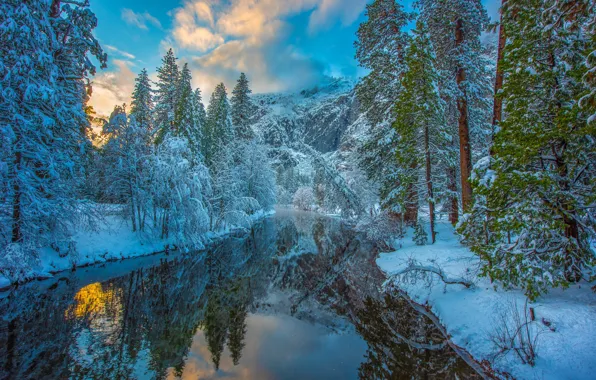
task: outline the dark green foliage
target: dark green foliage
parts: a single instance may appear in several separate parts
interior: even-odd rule
[[[587,90],[581,79],[585,69],[583,55],[575,53],[594,49],[594,41],[586,38],[579,30],[555,24],[548,27],[550,20],[545,16],[546,2],[541,0],[508,0],[504,27],[509,41],[504,52],[503,67],[506,79],[501,96],[505,99],[505,117],[494,140],[492,160],[483,162],[478,166],[474,186],[479,195],[486,199],[477,205],[460,228],[474,251],[485,261],[484,274],[501,281],[507,286],[522,287],[531,299],[553,287],[566,286],[583,278],[593,278],[596,259],[589,243],[595,239],[594,196],[596,192],[596,138],[596,126],[586,123],[588,114],[578,107],[578,100]]]
[[[254,133],[251,127],[251,119],[255,109],[255,107],[250,98],[251,88],[250,90],[248,81],[244,73],[241,73],[236,85],[232,92],[233,96],[231,98],[231,114],[232,122],[235,128],[236,137],[248,140],[252,139],[254,137]]]

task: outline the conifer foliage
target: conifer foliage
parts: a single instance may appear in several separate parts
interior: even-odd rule
[[[232,121],[235,127],[236,136],[240,138],[249,140],[254,137],[254,133],[252,130],[250,125],[251,121],[251,117],[254,112],[254,106],[250,98],[251,89],[249,88],[249,84],[245,74],[242,72],[233,91],[233,95],[231,99],[232,111]]]
[[[440,96],[438,84],[439,77],[435,62],[435,56],[425,23],[418,21],[415,36],[406,53],[405,62],[406,69],[401,80],[401,90],[396,102],[395,112],[398,116],[392,125],[398,138],[396,144],[396,162],[399,168],[397,175],[396,197],[404,212],[408,207],[417,208],[423,199],[428,205],[432,243],[435,243],[435,205],[437,193],[435,184],[443,177],[438,176],[437,163],[446,158],[442,151],[447,144],[443,102]]]
[[[96,71],[86,54],[94,56],[103,68],[107,58],[92,33],[98,22],[86,3],[34,1],[7,0],[0,3],[0,151],[0,205],[2,216],[0,235],[2,248],[11,242],[34,250],[41,244],[50,244],[68,237],[68,226],[76,218],[78,209],[77,192],[85,174],[81,164],[91,145],[86,137],[89,125],[84,105],[90,89],[88,79]],[[20,252],[19,248],[5,252]]]
[[[594,210],[596,146],[594,142],[595,125],[589,122],[590,114],[589,107],[582,107],[583,96],[590,92],[589,83],[585,81],[586,71],[585,60],[579,52],[594,52],[594,35],[582,27],[574,27],[563,20],[571,15],[569,5],[581,5],[581,1],[556,2],[540,0],[523,1],[508,0],[503,16],[508,42],[505,47],[502,64],[505,78],[502,95],[505,116],[495,136],[492,159],[478,165],[474,188],[486,199],[486,210],[478,207],[467,217],[462,229],[471,246],[486,261],[485,274],[506,284],[525,288],[529,297],[534,297],[554,286],[565,286],[582,278],[591,279],[596,259],[589,242],[594,241],[596,221]],[[594,16],[594,8],[578,7],[572,17],[578,25],[587,25]],[[482,238],[478,237],[480,223],[484,223]]]
[[[366,6],[367,20],[361,24],[357,32],[356,51],[356,58],[362,67],[371,71],[357,86],[357,95],[370,126],[367,137],[359,151],[360,157],[360,164],[370,179],[380,184],[380,196],[382,205],[385,209],[398,213],[402,211],[395,187],[399,168],[395,165],[396,143],[397,137],[391,126],[396,116],[392,111],[400,89],[400,76],[404,70],[405,51],[410,38],[404,28],[413,16],[404,11],[402,6],[393,0],[376,0]],[[415,215],[409,215],[410,222],[415,222]]]

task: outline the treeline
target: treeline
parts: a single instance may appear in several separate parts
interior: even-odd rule
[[[178,243],[199,246],[205,232],[222,228],[228,225],[247,226],[249,216],[260,210],[269,210],[275,202],[275,174],[271,167],[265,147],[258,143],[249,123],[255,108],[248,96],[251,92],[245,75],[241,74],[233,91],[230,102],[223,82],[216,86],[206,111],[203,105],[200,90],[191,88],[191,71],[185,63],[180,71],[172,49],[163,57],[162,64],[157,70],[157,80],[153,89],[146,70],[142,70],[136,80],[129,111],[126,106],[116,106],[97,138],[102,145],[94,151],[87,185],[94,201],[126,205],[124,212],[135,232],[149,229],[164,238],[174,234]]]
[[[68,249],[73,227],[81,228],[80,222],[98,220],[98,202],[117,204],[129,219],[132,229],[175,239],[181,245],[200,245],[203,232],[223,228],[231,224],[244,225],[251,214],[271,207],[275,202],[275,178],[265,150],[252,133],[249,123],[254,107],[250,101],[248,82],[243,73],[229,102],[223,83],[216,88],[206,111],[202,104],[200,91],[191,87],[191,72],[186,64],[180,69],[171,49],[164,58],[153,87],[144,69],[137,78],[130,107],[117,106],[103,126],[100,138],[103,143],[98,149],[91,142],[93,110],[86,105],[91,93],[90,77],[96,69],[89,57],[93,56],[102,68],[106,66],[107,56],[92,33],[98,22],[87,2],[33,1],[7,0],[0,4],[0,207],[0,248],[3,252],[1,270],[12,278],[28,271],[36,259],[39,248],[51,246],[62,253]]]
[[[419,209],[429,210],[431,241],[436,241],[435,221],[437,212],[447,215],[464,240],[482,260],[484,275],[502,281],[505,286],[523,287],[531,298],[552,287],[594,278],[595,255],[592,245],[596,238],[596,138],[596,5],[593,0],[503,0],[500,24],[491,24],[480,0],[420,0],[416,2],[417,14],[408,14],[396,0],[376,0],[367,6],[366,19],[357,31],[356,56],[362,66],[371,71],[357,86],[357,93],[371,127],[365,142],[360,148],[361,166],[371,179],[379,183],[382,207],[420,232]],[[482,32],[499,30],[499,42],[496,48],[481,44]],[[406,26],[415,18],[416,27],[412,34],[406,31]]]

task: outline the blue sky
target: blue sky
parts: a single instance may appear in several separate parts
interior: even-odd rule
[[[100,114],[108,114],[115,104],[129,102],[136,75],[144,66],[153,77],[163,55],[168,48],[173,48],[181,63],[188,63],[193,73],[193,84],[201,88],[205,102],[217,83],[224,82],[229,89],[233,85],[240,72],[244,71],[251,81],[254,92],[263,92],[295,90],[311,86],[325,75],[357,77],[363,73],[355,61],[353,44],[359,23],[364,20],[364,10],[367,0],[176,0],[172,1],[144,0],[91,0],[91,7],[99,21],[95,34],[110,57],[108,68],[99,71],[95,78],[91,103]],[[483,0],[491,16],[496,18],[499,0]],[[401,1],[407,9],[411,9],[412,0]]]

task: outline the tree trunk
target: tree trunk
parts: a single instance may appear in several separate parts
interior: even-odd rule
[[[130,200],[131,210],[131,214],[132,228],[133,232],[136,232],[137,228],[136,217],[136,213],[134,200],[133,193],[132,185],[129,181]]]
[[[449,219],[450,223],[454,226],[458,223],[459,213],[458,201],[457,194],[457,176],[456,167],[450,166],[447,171],[449,183],[448,184],[448,189],[451,194],[450,197],[450,208]]]
[[[470,142],[469,131],[468,108],[466,89],[464,83],[466,80],[465,68],[459,66],[457,70],[456,81],[460,92],[457,105],[459,113],[458,126],[460,145],[460,176],[462,196],[462,207],[464,212],[467,212],[472,202],[472,188],[469,179],[472,171]],[[464,41],[463,21],[459,18],[456,23],[455,37],[456,43],[456,47],[460,47]]]
[[[426,178],[428,195],[429,211],[431,238],[432,244],[434,244],[436,239],[435,224],[435,216],[433,188],[431,173],[431,161],[429,141],[429,129],[427,125],[424,129],[425,135],[424,139],[425,143],[425,154]]]
[[[418,193],[416,184],[409,184],[407,191],[406,208],[404,216],[404,220],[406,225],[415,226],[417,222],[418,218]],[[415,161],[411,166],[411,170],[417,170],[417,165]]]

